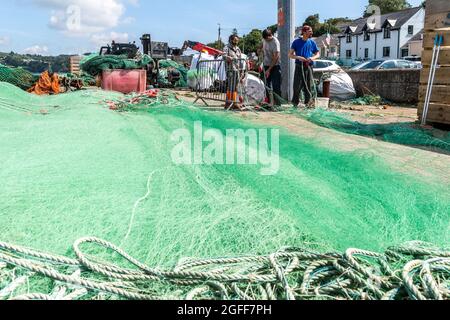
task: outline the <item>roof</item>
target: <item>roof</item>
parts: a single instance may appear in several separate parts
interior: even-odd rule
[[[419,42],[423,41],[424,31],[424,29],[422,29],[422,30],[415,35],[416,36],[411,37],[408,41],[402,48],[407,48],[409,44],[413,43],[414,42]]]
[[[327,36],[326,34],[319,37],[313,39],[316,43],[318,46],[322,46],[322,42],[325,43],[326,43]],[[331,41],[330,46],[337,46],[339,45],[339,41],[338,36],[337,34],[331,34]]]
[[[422,29],[422,30],[409,40],[409,42],[412,42],[423,41],[424,31],[424,29]]]
[[[369,18],[360,18],[351,22],[344,27],[342,31],[345,33],[361,34],[363,31],[374,32],[380,32],[382,28],[388,25],[394,30],[399,29],[416,14],[423,9],[422,5],[417,7],[411,8],[400,11],[395,12],[382,15],[378,21],[368,21]],[[346,35],[340,34],[339,37],[345,36]]]

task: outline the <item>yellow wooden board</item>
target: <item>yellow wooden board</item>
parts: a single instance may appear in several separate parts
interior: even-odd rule
[[[442,46],[450,46],[450,27],[448,28],[443,29],[436,31],[429,31],[424,34],[423,47],[423,48],[428,49],[432,49],[434,46],[435,38],[437,34],[442,35],[443,37],[443,41]]]
[[[436,71],[434,83],[436,85],[450,85],[450,67],[444,67],[438,68]],[[422,69],[421,74],[420,83],[426,85],[428,82],[430,72],[430,68],[428,67],[424,67],[426,68]]]
[[[450,46],[446,46],[448,47],[441,47],[439,57],[438,64],[442,66],[446,66],[449,67],[450,65]],[[431,64],[432,57],[433,51],[432,49],[427,49],[422,52],[422,63],[425,67],[429,67]]]
[[[431,14],[429,15],[441,13],[450,12],[450,1],[448,0],[427,0],[426,5],[426,14]]]
[[[439,29],[446,28],[450,27],[450,11],[448,12],[432,14],[427,14],[425,18],[425,30],[427,31],[431,31]]]
[[[434,102],[446,104],[450,104],[450,86],[446,86],[438,85],[437,86],[433,86],[433,89],[431,98],[431,102]],[[425,100],[426,95],[427,87],[426,85],[421,85],[419,89],[419,101],[424,102]]]
[[[429,107],[429,111],[427,117],[427,121],[429,122],[433,122],[445,124],[450,124],[450,105],[442,104],[431,103]],[[418,113],[419,118],[421,119],[423,114],[423,104],[419,104]]]

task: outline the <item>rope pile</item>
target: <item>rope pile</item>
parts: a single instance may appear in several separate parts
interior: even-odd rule
[[[285,248],[270,255],[212,259],[183,259],[171,270],[149,267],[130,256],[120,248],[106,241],[95,238],[84,238],[75,242],[73,249],[76,259],[70,259],[0,242],[0,299],[36,300],[121,299],[155,300],[159,299],[244,300],[304,300],[308,299],[339,300],[448,300],[450,296],[450,251],[443,251],[424,243],[412,242],[399,247],[390,248],[383,254],[350,248],[344,254],[334,253],[323,254],[296,248]],[[106,252],[128,264],[129,268],[103,260]],[[41,283],[47,279],[48,292],[33,292],[33,282]],[[90,251],[96,247],[96,255],[84,253],[88,245]]]
[[[156,89],[151,89],[141,93],[132,93],[127,95],[122,98],[113,100],[105,100],[106,105],[112,110],[120,112],[135,111],[141,109],[146,109],[150,108],[154,106],[161,106],[161,105],[173,107],[186,107],[186,103],[182,101],[174,94],[167,91]]]

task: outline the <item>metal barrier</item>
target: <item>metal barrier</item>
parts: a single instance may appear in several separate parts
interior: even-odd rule
[[[238,59],[228,62],[223,59],[219,59],[215,60],[200,60],[197,65],[195,84],[190,87],[194,87],[196,92],[196,99],[194,103],[200,100],[208,106],[207,100],[220,101],[226,103],[226,107],[230,109],[236,106],[240,108],[243,108],[239,105],[245,101],[245,89],[243,85],[245,82],[248,68],[246,59]]]

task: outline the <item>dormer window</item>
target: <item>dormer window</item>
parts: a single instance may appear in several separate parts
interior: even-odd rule
[[[391,31],[390,27],[385,27],[384,30],[384,39],[390,39],[391,37]]]
[[[352,43],[352,35],[351,34],[347,34],[346,39],[348,40],[345,42],[349,43]]]
[[[370,41],[370,33],[367,31],[365,31],[364,34],[364,41]]]

